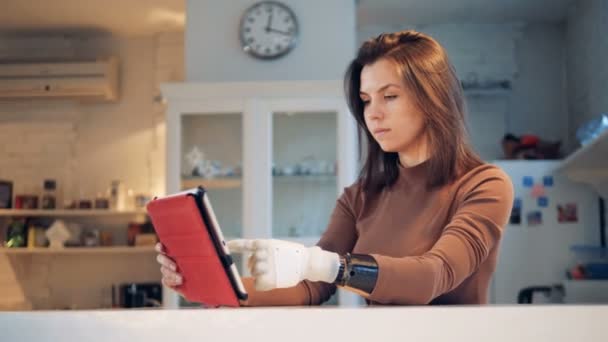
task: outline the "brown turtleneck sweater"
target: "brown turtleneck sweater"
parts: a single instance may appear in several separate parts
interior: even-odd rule
[[[489,283],[496,266],[499,242],[510,213],[513,201],[513,188],[509,177],[501,170],[495,166],[487,164],[479,166],[468,172],[452,183],[430,191],[426,189],[426,162],[410,168],[400,167],[400,174],[396,183],[371,200],[358,195],[357,183],[345,189],[332,213],[328,227],[317,245],[326,250],[342,254],[348,253],[370,254],[377,260],[379,272],[376,286],[367,299],[371,304],[393,304],[410,305],[433,304],[487,304]],[[263,292],[254,290],[252,279],[247,277],[244,281],[250,296],[245,305],[252,306],[277,305],[310,305],[319,304],[329,299],[336,290],[336,286],[328,283],[304,281],[294,287]]]

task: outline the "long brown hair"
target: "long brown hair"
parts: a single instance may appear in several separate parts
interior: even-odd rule
[[[399,32],[384,34],[363,43],[356,57],[347,68],[344,81],[346,97],[351,112],[359,126],[359,143],[361,147],[361,132],[364,132],[367,142],[367,156],[358,178],[363,190],[368,193],[376,193],[394,184],[399,175],[399,158],[397,152],[384,152],[375,140],[366,125],[364,117],[364,106],[359,94],[361,72],[364,66],[369,65],[383,58],[393,62],[396,66],[404,84],[424,116],[426,135],[431,154],[428,162],[428,171],[427,185],[429,189],[447,184],[454,180],[461,174],[483,163],[469,143],[465,120],[465,107],[461,85],[444,49],[433,38],[415,31],[408,30]]]

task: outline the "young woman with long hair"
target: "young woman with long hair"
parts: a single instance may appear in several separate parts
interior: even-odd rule
[[[345,90],[348,104],[365,140],[366,158],[357,181],[345,190],[338,200],[327,228],[316,246],[308,248],[295,243],[272,239],[236,240],[228,242],[232,252],[251,252],[249,267],[253,277],[244,279],[250,298],[241,304],[251,306],[274,305],[307,305],[324,303],[340,287],[360,294],[371,304],[487,304],[490,280],[496,266],[500,240],[513,203],[513,187],[507,175],[495,166],[484,163],[472,149],[467,136],[464,99],[460,83],[444,49],[432,37],[409,30],[381,35],[364,42],[345,73]],[[163,253],[161,244],[158,249],[164,284],[178,290],[182,280],[173,261]]]

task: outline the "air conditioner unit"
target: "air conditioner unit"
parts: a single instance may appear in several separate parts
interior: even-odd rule
[[[68,62],[22,63],[0,63],[0,100],[7,99],[28,99],[39,98],[50,99],[54,98],[61,99],[73,99],[83,101],[116,101],[118,97],[118,60],[113,57],[108,59],[93,61]]]

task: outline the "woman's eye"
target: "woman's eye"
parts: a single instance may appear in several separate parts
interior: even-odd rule
[[[368,105],[370,101],[368,100],[362,100],[364,99],[361,100],[364,106]]]
[[[385,99],[390,100],[397,98],[397,95],[387,95],[386,94]]]

